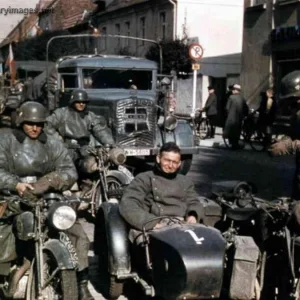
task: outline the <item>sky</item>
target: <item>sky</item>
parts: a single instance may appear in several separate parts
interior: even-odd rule
[[[24,13],[10,13],[10,10],[14,8],[30,9],[34,9],[39,1],[40,0],[0,0],[0,43],[8,34],[18,23],[24,16]]]
[[[188,35],[191,38],[196,37],[204,49],[204,56],[207,57],[222,55],[236,53],[240,53],[242,49],[243,14],[243,0],[178,0],[179,5],[178,16],[178,28],[177,33],[180,37],[183,25],[185,22]]]

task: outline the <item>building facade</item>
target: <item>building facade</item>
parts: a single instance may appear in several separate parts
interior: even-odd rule
[[[255,0],[244,0],[245,7],[244,12],[244,31],[241,80],[245,88],[245,95],[254,106],[258,103],[260,94],[270,87],[274,87],[277,97],[279,93],[280,81],[283,76],[294,70],[300,69],[300,5],[299,1],[293,0]]]

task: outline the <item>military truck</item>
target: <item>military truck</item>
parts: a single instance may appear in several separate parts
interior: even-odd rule
[[[184,116],[178,116],[173,112],[168,110],[167,100],[168,92],[161,90],[161,80],[162,76],[158,75],[158,66],[156,62],[141,58],[126,56],[94,54],[96,55],[83,55],[62,57],[56,63],[56,76],[53,76],[53,70],[49,72],[48,77],[56,78],[56,86],[49,82],[48,87],[52,86],[52,93],[47,93],[54,96],[54,102],[49,99],[49,109],[52,110],[57,107],[67,106],[69,101],[71,92],[75,89],[85,89],[90,99],[89,109],[95,113],[106,117],[108,123],[112,130],[116,143],[125,149],[129,163],[135,161],[133,165],[137,166],[136,159],[142,158],[144,163],[153,161],[161,145],[165,142],[174,141],[182,148],[182,162],[181,173],[187,173],[191,165],[193,155],[199,152],[195,145],[193,128],[190,117]],[[172,91],[175,84],[172,77],[164,81],[170,83],[166,90]]]

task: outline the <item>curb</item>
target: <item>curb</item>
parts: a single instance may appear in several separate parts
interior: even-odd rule
[[[222,141],[208,140],[201,140],[198,142],[198,146],[201,148],[214,148],[225,149],[232,150],[226,146],[223,140]],[[245,150],[249,151],[249,150],[253,151],[253,150],[250,145],[246,143],[244,148],[240,150]]]

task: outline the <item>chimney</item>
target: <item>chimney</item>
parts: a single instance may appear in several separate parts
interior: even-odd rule
[[[106,1],[100,0],[92,0],[93,4],[97,5],[97,12],[100,12],[105,10],[106,6]]]

